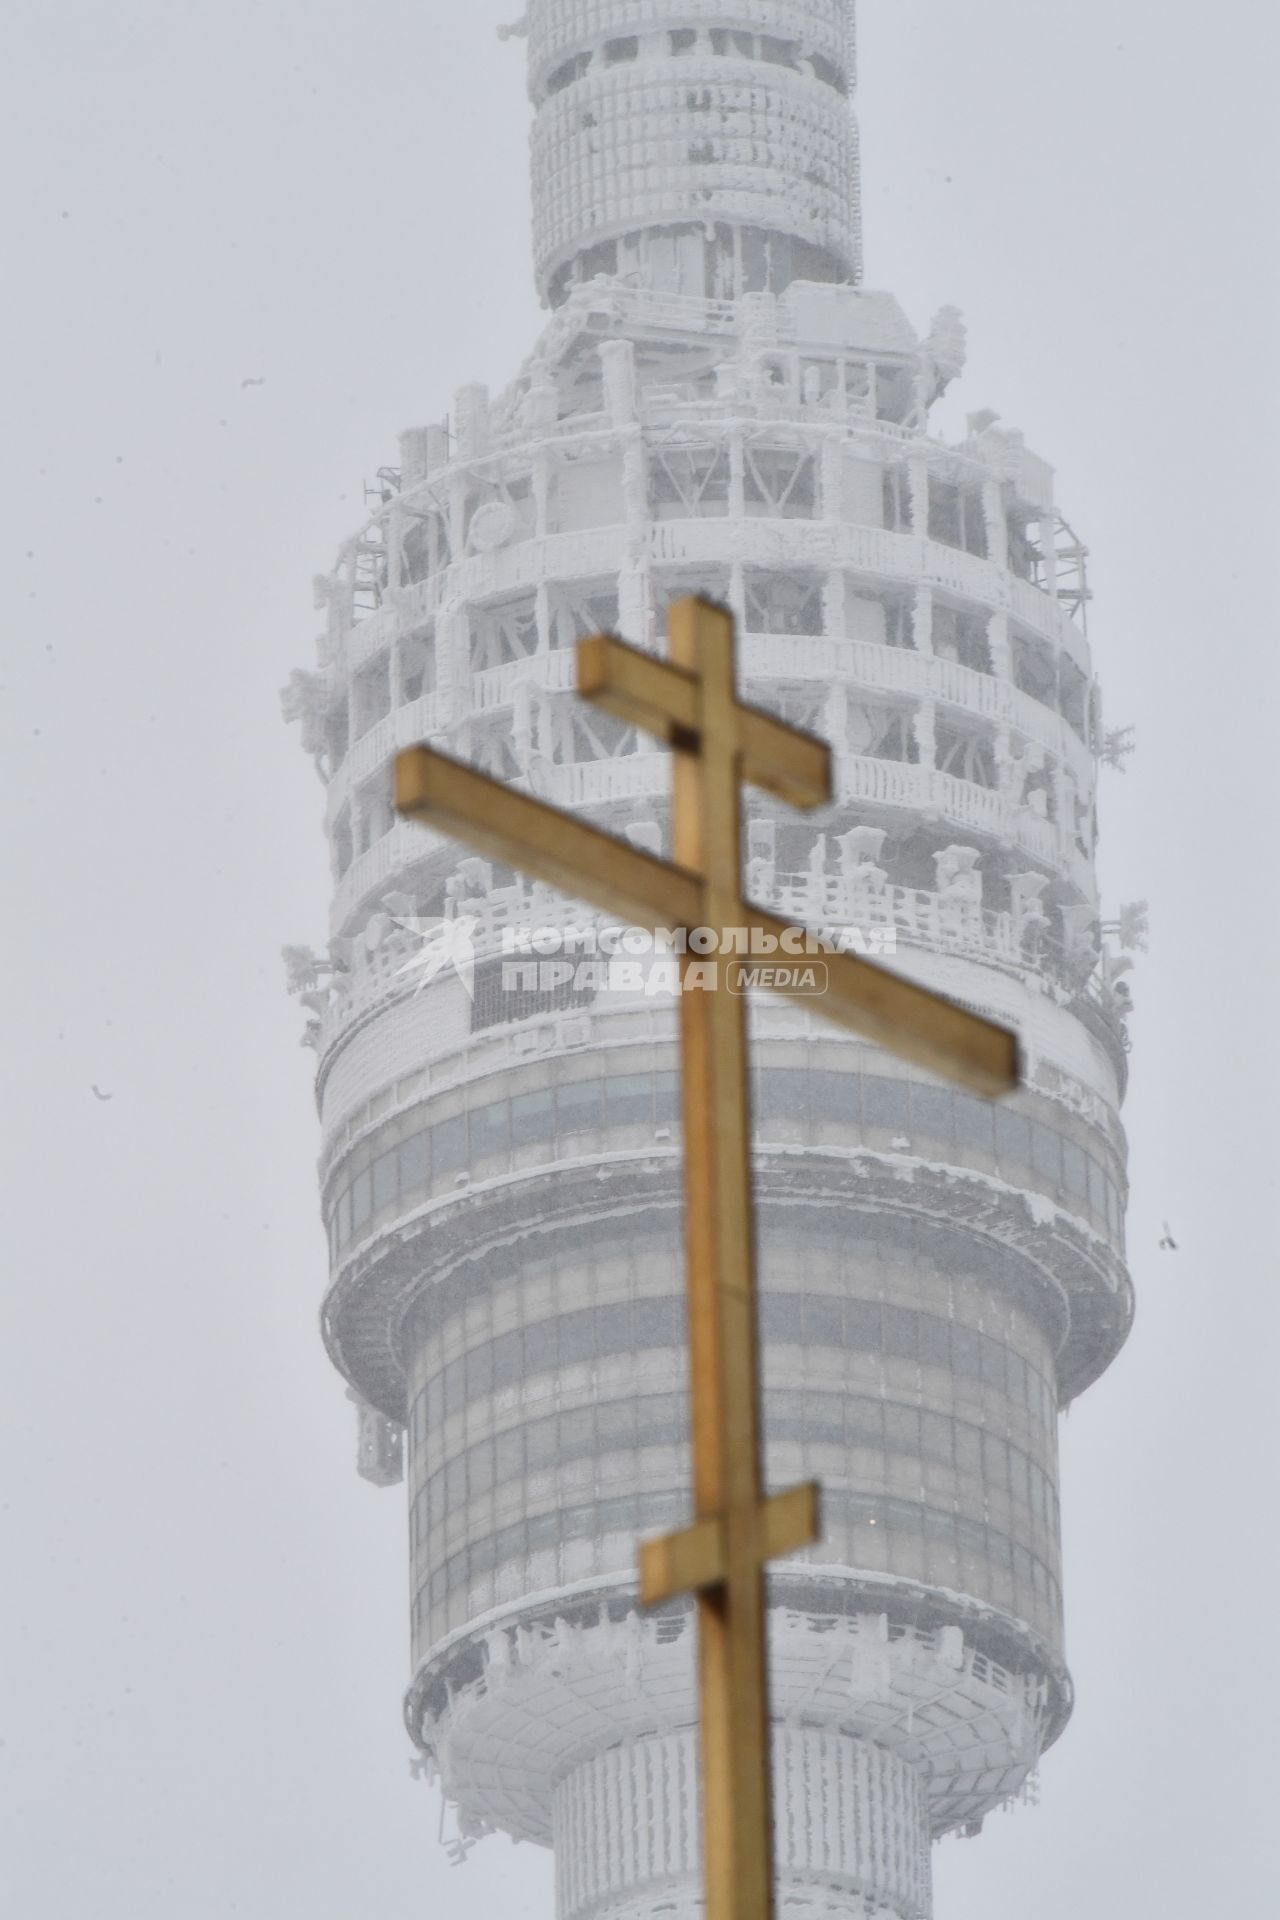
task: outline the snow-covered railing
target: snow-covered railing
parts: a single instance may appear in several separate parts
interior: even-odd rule
[[[868,756],[844,756],[837,762],[837,796],[842,802],[933,814],[961,829],[1006,842],[1043,863],[1066,872],[1087,898],[1093,891],[1092,865],[1074,842],[1066,840],[1055,823],[1010,800],[1002,793],[929,766]],[[670,791],[671,765],[669,753],[643,750],[591,761],[562,764],[541,763],[529,781],[539,798],[562,808],[595,807],[630,801],[660,802]],[[430,849],[419,828],[396,825],[350,865],[335,889],[330,926],[339,932],[358,906],[399,868],[422,858]],[[396,744],[410,745],[423,731],[409,727]]]
[[[739,641],[743,680],[768,682],[804,679],[826,682],[839,681],[882,691],[941,701],[978,714],[997,727],[1011,727],[1066,760],[1084,789],[1092,785],[1093,761],[1089,749],[1060,714],[1005,680],[946,658],[866,640],[746,632]],[[767,686],[756,694],[768,705]]]
[[[519,685],[532,683],[539,691],[561,693],[570,691],[576,686],[576,649],[563,647],[513,660],[474,674],[470,682],[470,694],[473,713],[483,714],[511,706]]]
[[[404,704],[388,713],[355,741],[330,781],[327,800],[326,818],[332,822],[353,792],[389,764],[392,756],[399,749],[416,744],[436,733],[439,723],[440,698],[434,693]]]

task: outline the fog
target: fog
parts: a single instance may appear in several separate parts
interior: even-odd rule
[[[466,379],[501,384],[532,345],[522,44],[494,37],[519,0],[12,1],[7,15],[4,559],[10,609],[3,667],[8,1188],[0,1353],[3,1593],[0,1680],[0,1898],[22,1920],[551,1914],[550,1857],[490,1838],[455,1870],[437,1843],[438,1803],[411,1774],[398,1708],[408,1666],[403,1499],[355,1479],[352,1413],[316,1330],[327,1260],[317,1212],[311,1066],[277,952],[323,933],[328,887],[319,783],[279,718],[277,687],[312,655],[310,581],[362,514],[361,482]],[[1129,1347],[1063,1426],[1066,1610],[1077,1714],[1041,1767],[1041,1800],[936,1853],[939,1920],[1260,1914],[1275,1770],[1275,1227],[1275,639],[1264,587],[1276,523],[1274,15],[1247,0],[1205,10],[1128,0],[1030,8],[1010,0],[860,0],[867,284],[894,289],[919,327],[946,300],[967,314],[970,366],[938,424],[991,405],[1056,466],[1065,513],[1091,547],[1091,635],[1110,724],[1137,726],[1128,771],[1104,776],[1102,874],[1107,904],[1149,899],[1153,942],[1134,973],[1131,1253],[1140,1311]]]

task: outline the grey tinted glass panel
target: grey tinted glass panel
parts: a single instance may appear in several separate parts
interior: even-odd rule
[[[635,1402],[629,1400],[621,1402],[603,1403],[597,1407],[597,1425],[601,1450],[607,1447],[628,1447],[634,1444],[635,1426]]]
[[[560,1321],[560,1358],[562,1365],[588,1360],[594,1355],[594,1311],[588,1308],[563,1315]]]
[[[1062,1176],[1061,1140],[1056,1133],[1036,1122],[1032,1128],[1032,1150],[1034,1171],[1055,1183],[1060,1183]]]
[[[810,1096],[812,1117],[827,1123],[846,1124],[851,1131],[856,1130],[860,1119],[860,1076],[829,1071],[815,1071],[810,1074]]]
[[[956,1463],[962,1473],[981,1473],[983,1469],[983,1437],[978,1427],[969,1427],[965,1421],[956,1421]]]
[[[812,1394],[804,1397],[803,1410],[804,1434],[807,1439],[828,1442],[842,1446],[844,1439],[844,1411],[842,1401],[838,1396],[825,1394]]]
[[[473,1159],[504,1155],[508,1149],[508,1111],[506,1102],[498,1102],[470,1112],[469,1119],[471,1152]]]
[[[1063,1179],[1067,1192],[1079,1198],[1084,1198],[1087,1193],[1087,1165],[1084,1153],[1078,1146],[1069,1141],[1064,1141],[1062,1150],[1063,1162]]]
[[[805,1297],[804,1318],[804,1337],[807,1344],[840,1347],[844,1341],[844,1321],[843,1302],[838,1299],[819,1295],[809,1295]]]
[[[761,1074],[758,1089],[757,1110],[763,1118],[803,1118],[807,1110],[808,1096],[808,1075],[804,1069],[772,1069]]]
[[[602,1083],[598,1081],[583,1081],[560,1087],[557,1091],[558,1131],[562,1133],[596,1129],[601,1123],[602,1101]]]
[[[437,1123],[432,1129],[431,1143],[433,1167],[437,1175],[460,1170],[467,1165],[466,1121],[464,1116],[459,1115]]]
[[[995,1111],[996,1141],[997,1156],[1000,1161],[1017,1167],[1030,1165],[1030,1126],[1025,1116],[998,1106]]]
[[[429,1139],[427,1132],[423,1130],[401,1143],[399,1150],[399,1176],[401,1193],[407,1194],[423,1188],[428,1184],[430,1176]]]
[[[983,1382],[1004,1392],[1006,1380],[1004,1357],[1004,1350],[1001,1344],[985,1334],[982,1338],[981,1355],[981,1369]]]
[[[526,1372],[530,1374],[551,1369],[556,1365],[558,1349],[556,1321],[550,1320],[526,1327],[524,1343]]]
[[[623,1496],[600,1503],[597,1509],[601,1531],[612,1530],[635,1531],[637,1526],[637,1502],[634,1496]]]
[[[493,1536],[489,1536],[476,1542],[470,1549],[469,1564],[471,1577],[493,1570],[495,1562],[495,1542]]]
[[[597,1353],[601,1355],[611,1355],[628,1351],[636,1345],[633,1302],[621,1302],[597,1307],[595,1311]]]
[[[537,1516],[528,1522],[528,1546],[530,1552],[556,1545],[560,1536],[560,1515],[553,1513]]]
[[[975,1381],[981,1377],[980,1339],[975,1330],[956,1324],[951,1328],[952,1364],[956,1372]]]
[[[373,1165],[373,1211],[379,1211],[384,1207],[394,1203],[398,1194],[397,1174],[398,1156],[396,1149],[380,1155]]]
[[[979,1557],[985,1557],[986,1553],[985,1527],[963,1516],[956,1516],[956,1530],[957,1540],[961,1550]]]
[[[845,1302],[845,1332],[846,1342],[849,1347],[865,1351],[879,1351],[882,1345],[880,1307],[879,1302],[850,1299]]]
[[[468,1398],[473,1398],[490,1391],[493,1383],[493,1346],[487,1342],[468,1353],[466,1360],[466,1385]]]
[[[523,1555],[526,1550],[527,1531],[525,1523],[521,1521],[499,1530],[495,1537],[495,1552],[498,1563]]]
[[[495,1470],[495,1448],[492,1440],[479,1443],[470,1450],[470,1457],[468,1478],[472,1496],[489,1491],[494,1486]]]
[[[553,1117],[554,1109],[553,1097],[549,1089],[515,1096],[511,1102],[511,1127],[513,1144],[520,1145],[546,1140],[554,1133]]]
[[[922,1364],[945,1368],[950,1367],[950,1328],[947,1322],[933,1314],[920,1314],[918,1327],[919,1355]]]
[[[863,1113],[866,1126],[906,1131],[908,1123],[909,1097],[907,1082],[877,1078],[865,1078],[863,1088]]]
[[[680,1509],[683,1496],[668,1492],[641,1493],[637,1502],[639,1526],[657,1528],[674,1521]]]
[[[846,1443],[852,1447],[869,1447],[879,1450],[883,1445],[883,1411],[878,1403],[861,1398],[849,1400],[846,1409]]]
[[[606,1084],[606,1107],[608,1124],[612,1126],[650,1123],[652,1114],[652,1093],[650,1077],[646,1075],[612,1077]]]
[[[917,1085],[911,1088],[910,1104],[913,1129],[935,1140],[945,1142],[951,1138],[951,1095],[942,1089]]]
[[[764,1295],[759,1301],[759,1326],[761,1337],[767,1340],[798,1343],[803,1338],[803,1315],[801,1298],[797,1296],[770,1293]]]
[[[917,1358],[917,1316],[913,1311],[886,1304],[882,1306],[882,1335],[885,1352],[900,1358],[913,1359]]]
[[[654,1111],[655,1123],[671,1125],[678,1121],[680,1116],[680,1095],[679,1076],[673,1072],[662,1072],[654,1075]]]
[[[493,1343],[493,1384],[495,1389],[506,1387],[516,1382],[521,1376],[523,1369],[523,1343],[519,1331],[511,1331],[496,1337]]]
[[[961,1094],[953,1097],[953,1114],[957,1143],[964,1148],[979,1151],[989,1156],[993,1151],[994,1110],[990,1104],[970,1096]]]
[[[674,1298],[638,1299],[634,1304],[635,1345],[643,1347],[673,1346],[682,1342],[684,1333],[681,1311],[683,1303]]]
[[[593,1452],[595,1447],[594,1409],[588,1407],[560,1414],[558,1444],[561,1454],[568,1458],[575,1458]]]
[[[465,1359],[459,1356],[445,1367],[443,1378],[443,1403],[446,1416],[456,1413],[463,1407],[466,1398]]]

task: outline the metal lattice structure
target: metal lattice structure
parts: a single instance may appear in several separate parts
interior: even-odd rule
[[[1066,1718],[1055,1431],[1059,1410],[1110,1363],[1132,1315],[1123,1255],[1126,962],[1104,940],[1094,877],[1096,769],[1105,741],[1085,630],[1085,551],[1057,511],[1049,467],[987,413],[954,445],[931,434],[930,406],[964,366],[963,326],[946,308],[921,340],[891,297],[860,287],[849,21],[841,0],[655,6],[635,0],[533,0],[528,24],[538,280],[553,310],[537,348],[506,393],[464,388],[444,422],[409,432],[318,597],[327,614],[315,672],[296,674],[286,701],[323,776],[335,884],[328,949],[289,954],[317,1057],[323,1199],[332,1257],[324,1336],[360,1404],[360,1470],[376,1482],[409,1481],[413,1664],[407,1722],[455,1810],[460,1843],[493,1828],[556,1847],[561,1915],[635,1920],[696,1910],[691,1614],[679,1603],[645,1617],[635,1607],[635,1541],[689,1519],[674,1007],[647,970],[609,975],[587,911],[391,816],[388,763],[420,739],[655,851],[669,850],[669,759],[642,736],[573,699],[573,642],[600,629],[657,650],[667,603],[694,590],[724,600],[740,623],[742,696],[828,739],[836,754],[836,800],[805,823],[758,802],[745,822],[746,891],[784,917],[831,929],[1023,1036],[1026,1090],[996,1111],[767,996],[752,1014],[767,1472],[772,1486],[821,1479],[825,1538],[770,1577],[780,1909],[808,1917],[929,1913],[927,1843],[1021,1792]],[[465,965],[421,964],[440,928],[465,939]]]

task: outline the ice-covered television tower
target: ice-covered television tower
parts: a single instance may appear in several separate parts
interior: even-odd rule
[[[988,411],[955,443],[930,436],[930,406],[963,367],[964,328],[944,307],[921,340],[891,296],[861,288],[851,8],[844,0],[531,0],[527,18],[536,276],[551,317],[528,362],[502,395],[465,387],[443,421],[409,431],[320,595],[328,613],[317,672],[296,675],[286,700],[325,779],[334,879],[330,946],[289,955],[318,1059],[323,1201],[332,1255],[324,1338],[359,1404],[361,1472],[408,1483],[412,1626],[408,1731],[438,1771],[460,1844],[492,1828],[554,1847],[561,1920],[692,1915],[699,1907],[691,1612],[635,1609],[636,1540],[689,1519],[675,1026],[669,997],[608,988],[578,964],[514,971],[508,948],[534,928],[545,953],[585,912],[391,815],[389,757],[421,739],[654,849],[669,833],[669,757],[573,696],[574,641],[602,628],[660,649],[666,602],[696,589],[734,608],[746,697],[827,738],[837,755],[837,802],[804,822],[761,803],[747,822],[748,892],[796,920],[897,941],[892,965],[1021,1031],[1027,1089],[993,1109],[769,997],[753,1013],[767,1465],[772,1483],[823,1482],[825,1538],[770,1576],[779,1909],[796,1920],[929,1915],[929,1843],[1018,1794],[1066,1720],[1055,1434],[1059,1411],[1108,1365],[1126,1334],[1123,967],[1103,939],[1093,871],[1100,717],[1086,640],[1084,551],[1054,504],[1051,468]]]

